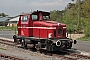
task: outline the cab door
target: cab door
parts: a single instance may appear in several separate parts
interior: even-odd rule
[[[29,36],[29,32],[28,34],[29,30],[28,25],[28,19],[29,21],[28,15],[24,15],[22,16],[21,25],[21,35],[24,36]]]

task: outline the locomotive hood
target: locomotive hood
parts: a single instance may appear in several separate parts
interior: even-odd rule
[[[55,27],[59,26],[66,27],[66,24],[60,23],[53,21],[35,21],[34,24],[34,26],[38,26],[39,28],[39,26],[48,27]]]

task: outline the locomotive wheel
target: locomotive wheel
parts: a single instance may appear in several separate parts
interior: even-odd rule
[[[22,39],[21,40],[20,38],[19,43],[22,43]]]
[[[36,49],[37,50],[39,51],[40,49],[37,43],[35,47]]]
[[[20,45],[24,48],[27,48],[27,44],[23,38],[22,43],[22,45]]]
[[[15,43],[17,43],[17,36],[15,34],[13,37]]]
[[[17,39],[15,38],[14,37],[14,42],[17,43]]]
[[[69,47],[67,48],[71,49],[72,45],[71,41],[69,44]]]
[[[36,50],[38,50],[39,52],[40,48],[40,42],[37,42],[39,43],[35,45]]]

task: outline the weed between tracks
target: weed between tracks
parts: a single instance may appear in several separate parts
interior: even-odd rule
[[[0,50],[8,50],[4,48],[0,48]]]

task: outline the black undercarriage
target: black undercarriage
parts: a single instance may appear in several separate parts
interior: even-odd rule
[[[18,36],[14,35],[13,38],[14,38],[14,42],[17,43],[21,44],[23,46],[21,47],[28,48],[36,48],[37,50],[44,49],[48,51],[58,51],[62,50],[71,49],[72,45],[72,39],[67,38],[63,39],[58,38],[60,39],[48,39],[42,38],[30,37]]]

